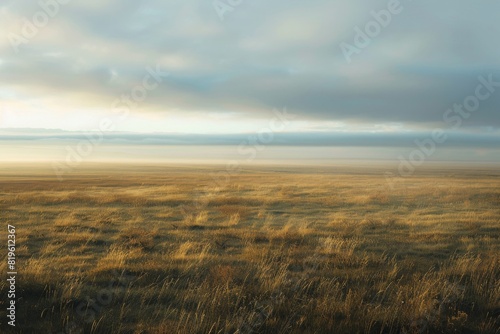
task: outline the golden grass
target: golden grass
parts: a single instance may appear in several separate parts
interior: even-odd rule
[[[354,169],[323,170],[257,168],[232,176],[228,184],[215,184],[209,175],[213,167],[183,169],[161,166],[140,168],[112,166],[115,170],[87,168],[60,182],[32,168],[0,175],[0,205],[3,221],[15,225],[17,230],[18,298],[18,333],[108,333],[462,333],[500,333],[500,173],[493,170],[425,171],[408,179],[394,189],[388,188],[382,171]],[[0,319],[5,319],[5,299],[1,299]],[[5,296],[8,285],[2,280],[0,293]],[[5,255],[0,267],[4,274],[7,270]]]

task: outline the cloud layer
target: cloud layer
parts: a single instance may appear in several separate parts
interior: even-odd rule
[[[82,1],[61,1],[54,16],[26,43],[19,44],[16,53],[11,43],[42,8],[37,2],[6,1],[0,7],[0,27],[5,36],[0,41],[0,95],[4,127],[51,127],[74,130],[87,128],[112,110],[112,102],[142,82],[147,67],[159,66],[170,75],[138,105],[119,129],[142,132],[157,131],[203,132],[203,124],[213,124],[214,114],[219,120],[214,132],[229,133],[228,128],[250,130],[244,125],[254,121],[257,130],[268,117],[270,109],[286,107],[297,116],[295,130],[307,132],[314,128],[329,129],[328,122],[342,122],[343,130],[367,128],[382,124],[396,124],[402,128],[426,132],[443,125],[443,116],[447,109],[474,93],[479,77],[491,75],[500,83],[500,49],[495,42],[500,34],[499,1],[483,0],[480,5],[466,0],[422,1],[401,1],[402,11],[358,54],[353,55],[351,63],[347,62],[339,46],[342,42],[354,44],[356,26],[363,29],[373,18],[370,12],[387,9],[388,1],[340,1],[336,0],[284,1],[244,0],[221,19],[210,0],[175,1],[90,0]],[[480,108],[462,122],[461,132],[488,132],[497,137],[500,124],[500,89],[483,103]],[[462,143],[470,138],[464,133]]]

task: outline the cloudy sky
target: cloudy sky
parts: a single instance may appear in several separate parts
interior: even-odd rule
[[[287,121],[278,125],[275,144],[321,146],[412,146],[415,139],[427,139],[435,128],[442,129],[450,134],[443,147],[466,148],[471,160],[477,152],[499,161],[500,131],[500,23],[500,2],[492,0],[473,1],[457,0],[382,1],[292,0],[242,0],[238,5],[229,5],[230,1],[195,0],[145,1],[119,0],[60,0],[24,1],[4,0],[0,6],[0,131],[2,141],[66,138],[78,132],[97,130],[104,123],[107,130],[114,130],[114,140],[128,132],[139,133],[144,137],[127,136],[129,140],[162,143],[238,143],[249,134],[270,130],[276,123],[276,112],[286,110]],[[384,23],[377,23],[375,12]]]

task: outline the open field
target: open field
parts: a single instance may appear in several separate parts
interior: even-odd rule
[[[216,167],[110,166],[91,166],[72,173],[60,183],[53,174],[41,172],[37,167],[0,168],[0,202],[3,245],[8,223],[16,227],[17,285],[17,312],[15,333],[267,333],[500,333],[500,171],[493,169],[423,169],[393,189],[388,187],[382,170],[366,168],[293,168],[253,167],[216,183],[210,175]],[[0,332],[7,332],[6,307],[7,281],[1,279]],[[7,255],[4,249],[0,266],[4,278],[7,272]]]

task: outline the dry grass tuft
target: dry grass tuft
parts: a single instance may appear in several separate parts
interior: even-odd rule
[[[119,236],[120,242],[124,247],[133,248],[137,247],[141,248],[145,250],[151,250],[155,247],[155,242],[154,238],[157,233],[154,231],[150,231],[143,228],[132,227],[122,231]]]

